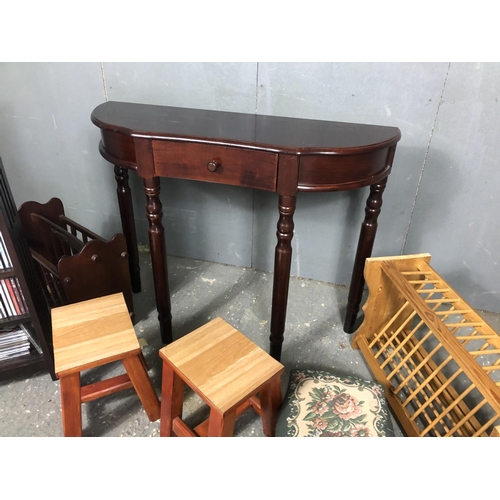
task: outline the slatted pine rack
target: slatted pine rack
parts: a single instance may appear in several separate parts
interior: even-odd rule
[[[429,264],[431,256],[427,253],[407,256],[374,258],[366,259],[365,278],[370,295],[364,307],[364,321],[353,337],[352,345],[361,351],[376,379],[385,387],[386,397],[407,436],[500,436],[500,337],[439,275]]]

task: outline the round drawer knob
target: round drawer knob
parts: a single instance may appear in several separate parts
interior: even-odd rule
[[[220,166],[218,162],[214,160],[213,160],[208,163],[207,168],[210,172],[215,172],[218,168]]]

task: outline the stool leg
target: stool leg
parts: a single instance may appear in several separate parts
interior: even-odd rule
[[[159,400],[152,385],[151,381],[146,371],[139,355],[134,355],[127,358],[123,359],[123,364],[141,402],[151,422],[158,420],[160,416],[160,405]]]
[[[82,435],[81,397],[81,388],[80,373],[79,372],[60,377],[60,384],[62,411],[62,415],[63,435],[66,437],[81,437]]]
[[[172,427],[174,419],[182,417],[182,413],[184,394],[184,382],[175,372],[170,364],[164,360],[162,370],[162,386],[161,409],[160,432],[160,437],[168,437],[175,436],[172,431]]]
[[[139,353],[139,358],[146,372],[150,369],[149,368],[145,359],[143,352],[141,351],[140,355]]]
[[[275,437],[275,432],[279,408],[280,408],[282,401],[280,376],[275,376],[267,385],[260,390],[259,396],[260,396],[262,419],[263,431],[266,436],[271,437]]]
[[[234,426],[236,418],[236,410],[224,414],[215,408],[211,408],[210,413],[208,428],[208,432],[207,437],[229,437],[233,436],[234,430]]]

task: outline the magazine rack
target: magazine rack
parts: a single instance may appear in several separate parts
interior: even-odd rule
[[[53,198],[44,204],[32,201],[26,202],[19,208],[19,214],[32,256],[36,263],[45,291],[47,302],[51,308],[122,292],[129,311],[133,317],[133,303],[126,240],[122,234],[116,234],[108,241],[65,216],[62,200]]]
[[[408,256],[375,258],[368,259],[365,266],[365,278],[370,293],[364,308],[365,318],[352,340],[353,347],[360,349],[375,377],[384,386],[387,399],[407,435],[412,436],[498,436],[500,411],[500,337],[443,279],[429,264],[431,256],[426,254]]]

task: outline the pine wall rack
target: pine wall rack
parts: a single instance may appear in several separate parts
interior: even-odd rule
[[[500,428],[500,337],[487,322],[460,297],[430,265],[431,254],[419,254],[409,256],[368,258],[365,265],[365,279],[370,293],[364,308],[364,320],[352,339],[353,348],[360,349],[375,377],[384,386],[387,399],[407,436],[498,436]]]

